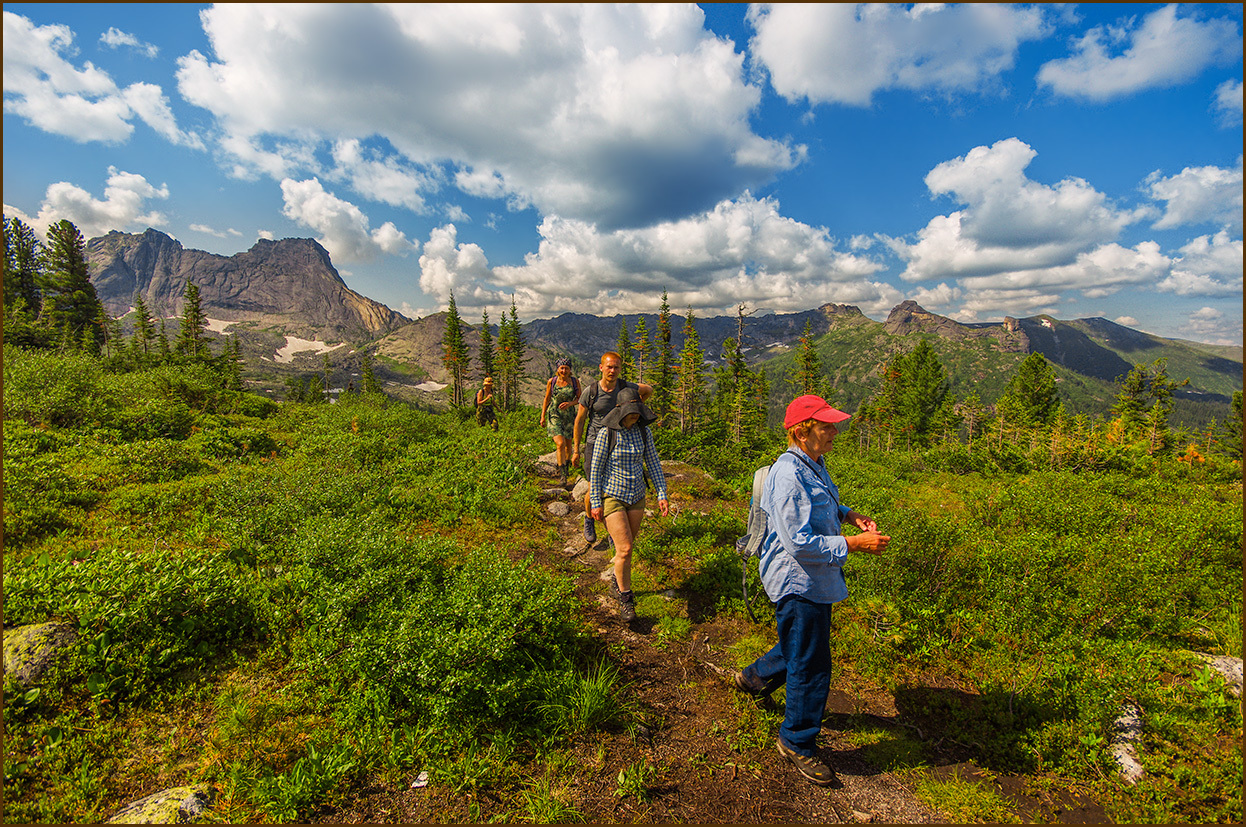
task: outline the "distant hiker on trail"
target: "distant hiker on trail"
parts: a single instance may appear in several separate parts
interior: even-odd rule
[[[631,585],[631,551],[645,511],[646,497],[646,474],[655,491],[662,517],[669,513],[665,478],[649,426],[657,417],[642,403],[637,389],[630,386],[619,390],[617,406],[604,419],[592,455],[589,495],[592,518],[604,521],[615,547],[614,570],[611,580],[611,593],[619,603],[621,618],[628,623],[636,618]]]
[[[763,487],[760,506],[767,516],[767,530],[759,555],[759,573],[768,596],[776,605],[778,644],[734,677],[735,687],[755,697],[764,697],[781,685],[786,685],[786,713],[777,741],[778,750],[807,780],[819,785],[831,784],[832,770],[816,756],[816,741],[829,692],[831,672],[830,627],[832,605],[848,597],[842,568],[850,552],[882,553],[891,538],[878,533],[876,522],[840,503],[838,488],[829,476],[822,457],[829,450],[838,431],[837,425],[850,418],[820,397],[808,394],[795,399],[787,408],[784,423],[790,447],[772,465]],[[840,532],[844,522],[864,532],[847,538]]]
[[[638,390],[640,401],[647,400],[654,390],[650,385],[629,383],[619,378],[622,368],[622,358],[613,351],[602,354],[600,365],[601,379],[584,390],[580,397],[573,429],[574,441],[572,463],[579,463],[581,456],[581,439],[587,447],[583,455],[583,473],[585,479],[589,479],[593,447],[604,417],[616,408],[618,391],[627,386]],[[590,545],[598,541],[588,495],[586,493],[584,537]]]
[[[576,419],[577,402],[581,391],[578,379],[572,375],[570,360],[564,358],[557,362],[555,377],[548,379],[541,407],[540,424],[545,427],[556,445],[560,483],[566,485],[572,454],[573,431]]]
[[[483,426],[489,425],[495,433],[498,429],[498,424],[494,410],[493,381],[491,377],[485,377],[482,384],[482,388],[476,394],[476,420],[478,425]]]

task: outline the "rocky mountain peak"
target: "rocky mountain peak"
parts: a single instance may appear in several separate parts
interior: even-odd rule
[[[114,232],[87,242],[87,255],[92,281],[109,315],[120,316],[129,311],[138,292],[155,315],[170,317],[179,315],[187,282],[192,280],[199,289],[203,311],[211,318],[237,322],[255,322],[296,335],[342,339],[374,338],[407,323],[408,319],[384,306],[349,289],[332,264],[329,254],[314,238],[259,240],[248,250],[228,257],[185,247],[166,234],[150,228],[140,235]]]

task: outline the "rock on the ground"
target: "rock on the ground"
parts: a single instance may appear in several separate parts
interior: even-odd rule
[[[1115,722],[1113,738],[1111,740],[1111,753],[1120,768],[1122,779],[1131,784],[1135,783],[1144,775],[1144,769],[1137,760],[1135,746],[1141,738],[1142,730],[1141,710],[1133,704],[1127,703],[1122,706],[1119,716]]]
[[[1233,697],[1241,697],[1243,684],[1243,662],[1241,658],[1222,655],[1213,655],[1199,652],[1195,654],[1223,676]]]
[[[107,821],[111,824],[169,824],[184,823],[194,820],[210,806],[212,799],[211,788],[206,785],[198,785],[173,788],[150,795],[128,805]]]
[[[3,666],[5,674],[13,677],[24,686],[36,682],[60,651],[78,638],[74,625],[58,621],[50,621],[45,623],[27,625],[5,630],[3,634]]]
[[[581,478],[575,485],[572,491],[572,496],[573,500],[581,500],[587,495],[589,488],[589,483],[587,479]]]
[[[553,515],[557,517],[566,517],[570,512],[570,508],[567,503],[559,501],[555,501],[547,504],[546,509]]]

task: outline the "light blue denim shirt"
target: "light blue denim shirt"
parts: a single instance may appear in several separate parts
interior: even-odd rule
[[[760,505],[767,515],[768,529],[759,553],[759,573],[768,597],[774,602],[789,594],[798,594],[815,603],[836,603],[848,597],[842,571],[848,552],[847,541],[840,533],[841,523],[852,510],[839,502],[839,493],[821,460],[815,463],[798,447],[792,446],[774,462],[765,482]]]

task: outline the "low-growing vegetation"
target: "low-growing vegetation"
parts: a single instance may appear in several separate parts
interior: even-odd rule
[[[4,361],[4,628],[57,620],[72,625],[79,636],[34,688],[5,684],[5,819],[17,822],[102,822],[130,801],[164,787],[210,782],[218,793],[207,819],[223,821],[308,821],[348,809],[365,785],[407,788],[419,774],[462,801],[452,820],[574,821],[594,813],[576,781],[586,762],[613,779],[602,792],[622,818],[649,818],[675,770],[667,761],[605,755],[609,738],[651,738],[662,716],[638,703],[632,677],[589,623],[572,583],[536,560],[551,540],[531,462],[550,448],[531,408],[505,412],[496,434],[455,413],[434,415],[369,394],[344,395],[337,404],[276,403],[227,386],[216,368],[199,363],[151,365],[114,373],[92,356],[6,348]],[[1092,795],[1116,821],[1241,821],[1241,705],[1195,652],[1241,656],[1241,461],[1218,454],[1196,464],[1176,453],[1106,447],[1103,463],[1052,462],[1049,445],[1028,448],[1014,440],[885,451],[845,437],[827,459],[846,500],[894,537],[886,556],[854,558],[846,571],[851,595],[834,613],[835,687],[849,694],[879,690],[894,698],[895,720],[852,714],[837,718],[866,759],[954,821],[1020,820],[990,779],[1016,775]],[[675,514],[648,519],[634,555],[638,610],[654,622],[646,643],[672,659],[712,627],[724,669],[743,665],[774,643],[773,613],[762,595],[746,611],[735,539],[743,532],[751,470],[783,450],[782,436],[769,431],[730,446],[709,427],[693,433],[658,432],[663,458],[691,462],[714,475],[672,483]],[[734,697],[731,716],[704,728],[730,742],[740,772],[757,772],[753,756],[770,751],[782,715]],[[1120,784],[1110,752],[1115,718],[1125,702],[1142,710],[1142,782]],[[936,773],[949,751],[981,775]],[[685,692],[703,691],[689,672]]]

